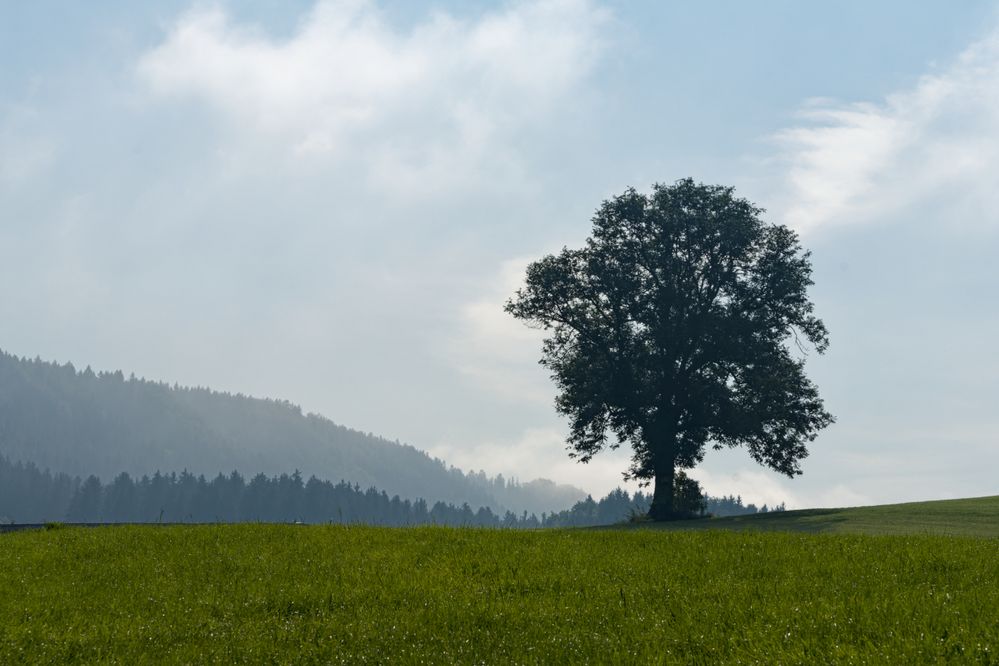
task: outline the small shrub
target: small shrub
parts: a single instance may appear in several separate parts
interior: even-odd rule
[[[627,516],[624,522],[631,524],[651,522],[653,520],[649,517],[646,509],[641,509],[637,507],[632,507],[628,512]]]
[[[704,516],[707,506],[705,495],[699,483],[686,475],[684,471],[680,470],[675,474],[674,485],[674,510],[677,516],[691,518]]]

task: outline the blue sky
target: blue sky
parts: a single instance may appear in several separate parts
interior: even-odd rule
[[[753,500],[813,506],[994,494],[999,463],[999,321],[995,259],[999,239],[999,12],[995,3],[599,2],[259,2],[37,3],[0,4],[0,348],[194,385],[290,399],[346,425],[412,443],[463,467],[527,478],[546,476],[601,494],[619,483],[625,456],[604,454],[585,467],[568,461],[561,447],[564,425],[552,410],[552,387],[537,365],[538,338],[500,312],[529,259],[584,239],[594,207],[625,188],[686,177],[729,185],[768,210],[769,219],[797,227],[815,256],[815,306],[831,330],[832,347],[809,366],[838,422],[816,440],[802,477],[789,481],[754,466],[742,451],[711,453],[696,474],[712,494],[735,492]]]

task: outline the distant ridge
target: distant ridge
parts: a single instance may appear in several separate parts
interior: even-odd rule
[[[236,470],[244,474],[274,475],[297,469],[304,474],[373,486],[404,498],[492,507],[496,510],[537,512],[566,509],[586,494],[577,488],[541,481],[522,484],[489,477],[484,473],[467,474],[414,447],[343,427],[317,414],[307,414],[287,401],[264,399],[126,377],[121,371],[102,372],[17,357],[0,350],[0,452],[15,460],[30,460],[42,468],[82,476],[94,474],[106,480],[123,471],[135,475],[186,469],[193,473],[209,475]]]

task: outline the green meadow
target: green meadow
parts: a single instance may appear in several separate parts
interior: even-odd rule
[[[644,528],[679,530],[725,529],[730,530],[790,531],[814,533],[827,533],[884,535],[888,534],[903,535],[930,534],[953,536],[999,537],[999,496],[977,498],[947,500],[835,509],[816,509],[744,515],[706,520],[678,521],[655,524],[638,524]]]
[[[515,531],[444,528],[377,528],[346,526],[243,525],[47,529],[0,535],[0,663],[706,663],[996,663],[999,649],[999,498],[684,522],[661,528]]]

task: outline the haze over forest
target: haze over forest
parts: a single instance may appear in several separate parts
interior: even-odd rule
[[[220,393],[206,388],[187,388],[125,376],[121,371],[99,372],[35,360],[18,359],[0,351],[0,453],[14,462],[33,463],[41,468],[81,477],[95,475],[108,482],[124,471],[132,476],[186,472],[209,477],[238,470],[245,477],[299,473],[337,482],[341,480],[413,500],[491,507],[495,512],[538,513],[565,510],[586,496],[582,490],[541,479],[518,480],[487,476],[484,472],[466,473],[409,446],[343,427],[315,414],[303,414],[300,408],[287,402]]]

